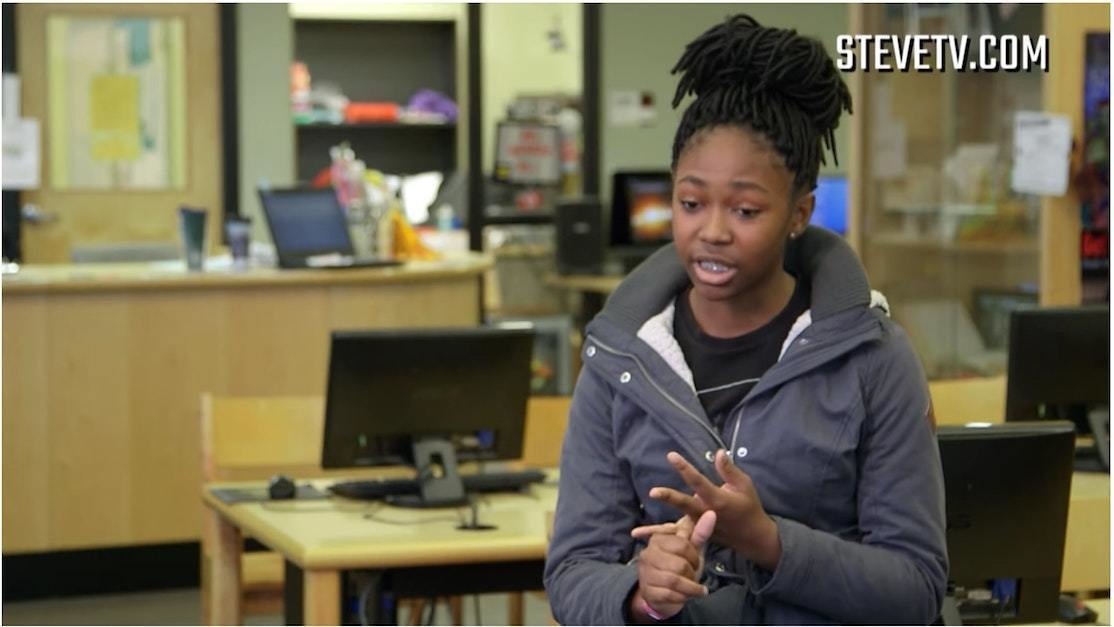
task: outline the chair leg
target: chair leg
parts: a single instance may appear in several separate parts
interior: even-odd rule
[[[520,592],[513,592],[508,594],[508,625],[514,625],[518,626],[525,625],[524,612],[524,593]]]
[[[414,599],[406,599],[402,601],[402,606],[408,608],[409,612],[409,620],[408,625],[414,626],[422,624],[422,614],[424,613],[425,605],[425,600],[420,598]]]
[[[463,625],[463,596],[452,596],[447,599],[447,603],[450,611],[450,623],[453,625]]]

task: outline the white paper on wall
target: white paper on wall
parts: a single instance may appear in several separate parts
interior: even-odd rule
[[[608,100],[608,120],[611,125],[617,127],[650,126],[656,121],[657,113],[653,94],[647,91],[614,89],[609,91]]]
[[[1016,192],[1054,196],[1061,196],[1067,192],[1071,147],[1071,125],[1068,116],[1036,112],[1017,112],[1015,116],[1013,165],[1011,173],[1011,188]]]
[[[24,119],[4,120],[3,125],[3,168],[2,185],[4,189],[11,190],[33,189],[39,187],[40,179],[40,128],[38,119]]]

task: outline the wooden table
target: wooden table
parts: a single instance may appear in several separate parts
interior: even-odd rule
[[[324,395],[330,330],[404,327],[473,326],[481,323],[480,276],[492,264],[489,257],[473,254],[454,259],[374,269],[209,271],[187,274],[180,263],[25,266],[17,275],[3,275],[3,554],[195,541],[200,538],[202,510],[196,498],[200,455],[199,399],[204,391],[224,396]]]
[[[471,518],[468,508],[416,510],[342,499],[225,504],[207,488],[201,494],[206,507],[206,524],[214,526],[203,545],[203,573],[210,587],[208,606],[202,610],[206,624],[242,624],[239,589],[242,539],[246,534],[281,553],[287,561],[287,624],[340,624],[342,586],[360,583],[374,587],[369,600],[381,599],[384,592],[405,596],[453,594],[539,589],[547,542],[548,518],[556,507],[556,482],[532,486],[529,493],[485,495],[476,509],[479,522],[498,527],[487,531],[459,530],[460,517]],[[398,623],[392,607],[379,607],[388,622]],[[315,485],[324,486],[328,480],[318,480]],[[342,576],[358,570],[359,576]]]
[[[1088,592],[1108,590],[1110,585],[1110,475],[1106,473],[1075,472],[1072,479],[1061,585],[1061,590],[1068,592]]]

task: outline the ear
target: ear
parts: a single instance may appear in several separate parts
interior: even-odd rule
[[[790,230],[790,237],[793,238],[800,236],[809,223],[815,207],[815,198],[814,193],[810,192],[799,196],[791,209]]]

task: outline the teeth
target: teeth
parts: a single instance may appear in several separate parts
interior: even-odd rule
[[[709,261],[705,260],[699,262],[700,267],[708,271],[713,272],[720,273],[728,271],[728,267],[722,264],[713,261]]]

